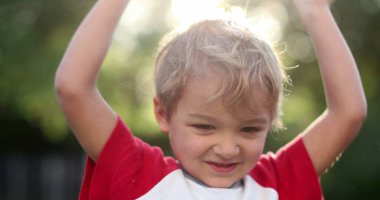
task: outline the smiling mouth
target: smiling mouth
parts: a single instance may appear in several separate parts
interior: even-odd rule
[[[210,162],[206,162],[211,168],[214,171],[218,173],[225,174],[230,173],[235,170],[235,169],[238,165],[238,163],[222,163]]]

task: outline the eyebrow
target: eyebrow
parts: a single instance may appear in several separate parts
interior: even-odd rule
[[[247,120],[243,120],[245,124],[246,123],[251,123],[260,124],[264,124],[268,123],[268,120],[262,117],[258,117],[256,118]]]
[[[189,117],[202,119],[208,121],[217,121],[215,118],[207,115],[193,113],[189,113],[188,115]]]
[[[264,124],[268,123],[268,120],[266,118],[262,117],[259,117],[255,118],[246,120],[242,120],[244,124]],[[211,116],[200,114],[195,113],[191,113],[187,115],[194,118],[197,118],[209,121],[213,121],[213,122],[217,121],[217,119]]]

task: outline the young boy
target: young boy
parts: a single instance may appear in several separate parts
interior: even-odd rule
[[[186,31],[173,36],[160,50],[156,62],[156,95],[154,99],[154,111],[161,130],[169,135],[171,147],[176,158],[164,157],[159,148],[152,147],[133,136],[122,120],[103,99],[96,86],[97,75],[119,19],[129,0],[98,0],[75,34],[57,72],[56,79],[56,88],[61,107],[73,131],[88,155],[85,177],[80,196],[80,200],[95,199],[253,199],[310,200],[323,198],[317,178],[352,141],[366,115],[366,104],[360,79],[354,60],[330,13],[330,0],[293,0],[294,4],[315,46],[325,89],[327,105],[326,111],[299,136],[275,154],[262,154],[268,130],[279,122],[279,109],[285,76],[270,47],[247,28],[237,22],[226,20],[206,20],[193,25]]]

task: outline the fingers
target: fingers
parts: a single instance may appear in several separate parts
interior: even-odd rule
[[[297,6],[309,6],[307,7],[312,6],[318,6],[329,5],[329,6],[333,4],[336,1],[334,0],[293,0],[293,3]],[[289,0],[288,0],[284,0],[282,1],[289,2]]]

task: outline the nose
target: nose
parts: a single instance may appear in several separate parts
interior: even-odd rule
[[[220,139],[218,143],[214,145],[213,149],[214,153],[224,159],[230,159],[236,156],[240,153],[240,148],[236,141],[233,138],[229,137],[225,137],[225,138]]]

